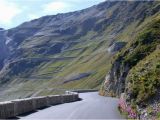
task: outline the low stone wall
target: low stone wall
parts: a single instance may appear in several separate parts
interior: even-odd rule
[[[14,117],[18,115],[19,115],[30,112],[49,106],[59,104],[73,102],[79,100],[79,98],[78,93],[72,92],[67,92],[67,94],[61,95],[55,95],[40,97],[29,98],[23,99],[19,99],[11,101],[5,102],[0,102],[0,119],[4,119]]]
[[[49,105],[53,105],[62,104],[63,102],[62,95],[51,95],[53,96],[48,96],[48,103]]]
[[[13,100],[12,102],[14,105],[14,116],[29,112],[36,110],[33,99],[32,98],[30,99],[25,99]]]
[[[37,97],[33,98],[33,102],[36,109],[44,108],[45,107],[49,106],[48,101],[48,96],[46,97]]]
[[[6,116],[10,117],[13,117],[14,115],[14,103],[9,101],[10,102],[6,102],[0,103],[0,119],[4,119],[8,117]]]
[[[73,96],[69,94],[67,95],[62,95],[63,102],[66,103],[73,102]]]

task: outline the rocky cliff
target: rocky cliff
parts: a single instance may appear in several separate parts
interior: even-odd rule
[[[160,72],[160,67],[159,69],[160,59],[159,47],[160,43],[160,16],[159,12],[154,15],[144,19],[142,23],[137,25],[137,27],[134,32],[130,38],[131,40],[121,51],[116,54],[112,60],[112,66],[109,72],[106,77],[105,81],[102,86],[102,89],[101,94],[120,97],[123,93],[123,97],[125,94],[125,100],[126,104],[136,111],[140,115],[142,119],[153,119],[153,116],[158,119],[159,107],[158,108],[160,101],[159,102]],[[155,112],[154,109],[158,109]],[[160,7],[156,8],[160,9]]]

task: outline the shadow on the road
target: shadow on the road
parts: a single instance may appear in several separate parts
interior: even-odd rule
[[[12,117],[7,119],[11,119],[14,120],[12,119],[17,120],[21,118],[18,117]]]
[[[52,106],[48,106],[41,108],[34,111],[32,111],[25,113],[19,115],[13,118],[9,118],[12,119],[21,119],[19,118],[24,117],[31,114],[38,112],[40,110],[42,110],[50,107]]]
[[[82,98],[78,98],[78,101],[82,101],[83,99]],[[77,102],[77,101],[76,100],[76,102]]]

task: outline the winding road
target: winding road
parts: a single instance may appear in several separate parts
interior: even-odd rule
[[[109,97],[103,97],[98,95],[98,92],[91,92],[87,93],[80,93],[79,95],[82,100],[80,101],[75,102],[71,103],[62,104],[54,106],[44,109],[23,117],[20,117],[20,119],[123,119],[117,109],[118,99]]]

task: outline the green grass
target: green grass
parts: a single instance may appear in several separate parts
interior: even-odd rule
[[[115,60],[119,60],[122,67],[123,66],[129,65],[130,69],[130,70],[125,83],[125,91],[126,93],[130,93],[129,98],[130,96],[130,101],[134,101],[133,103],[139,104],[143,102],[147,102],[151,97],[155,95],[157,91],[160,86],[160,50],[158,46],[160,45],[160,16],[155,16],[157,17],[153,17],[152,21],[149,19],[147,19],[148,23],[146,26],[146,21],[143,22],[145,23],[141,23],[145,26],[140,26],[138,29],[139,32],[135,32],[135,35],[131,38],[132,40],[128,43],[126,47],[116,55],[114,57],[112,61],[113,64]],[[104,93],[103,92],[103,85],[101,89],[101,94],[106,94]]]
[[[67,51],[62,52],[61,54],[45,56],[41,56],[40,58],[43,57],[47,58],[58,57],[75,57],[75,58],[67,60],[61,60],[59,61],[55,60],[48,62],[43,62],[35,68],[31,75],[31,76],[40,77],[53,77],[50,79],[42,79],[34,78],[36,79],[25,78],[21,78],[20,75],[11,77],[15,80],[12,81],[7,83],[13,86],[10,89],[7,85],[4,89],[3,93],[7,95],[6,97],[3,97],[3,100],[10,99],[22,98],[27,97],[34,95],[38,96],[41,95],[46,95],[62,93],[66,90],[71,89],[89,89],[100,88],[101,84],[103,81],[105,77],[107,71],[109,70],[110,64],[105,64],[110,62],[110,58],[109,60],[106,47],[108,43],[108,42],[105,38],[100,40],[98,38],[102,36],[95,37],[94,41],[89,39],[95,35],[95,33],[91,32],[90,32],[85,36],[84,36],[79,40],[88,39],[84,42],[75,45],[69,49],[81,48],[83,48],[79,50]],[[67,82],[69,83],[63,83],[66,79],[68,77],[80,74],[87,72],[92,72],[94,73],[90,76],[77,81]],[[39,58],[39,56],[33,53],[32,54],[32,50],[25,54],[27,55],[28,53],[30,58]]]
[[[152,96],[156,94],[157,90],[160,85],[160,53],[159,49],[155,51],[151,54],[152,55],[147,56],[144,60],[138,63],[129,73],[127,80],[131,83],[129,87],[128,85],[130,91],[132,92],[132,95],[134,99],[137,103],[143,102],[147,100]]]

